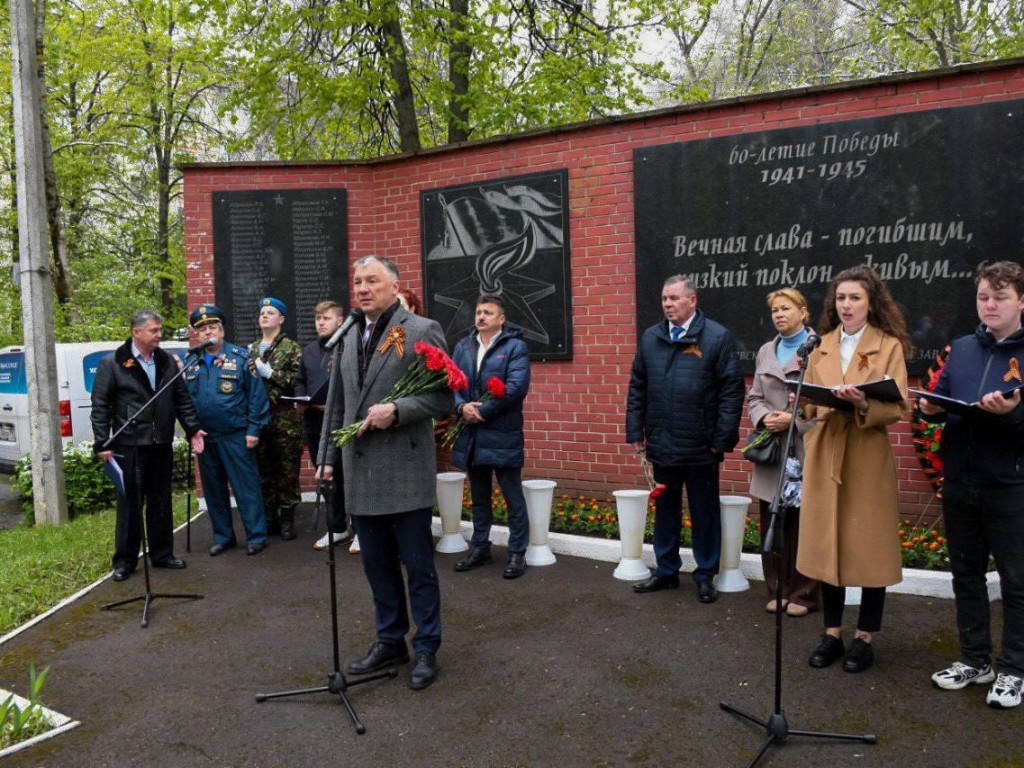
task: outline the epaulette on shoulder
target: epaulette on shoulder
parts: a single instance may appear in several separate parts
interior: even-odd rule
[[[229,350],[232,354],[245,358],[251,357],[248,348],[238,346],[233,344],[229,346]]]

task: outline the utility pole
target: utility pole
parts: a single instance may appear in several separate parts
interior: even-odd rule
[[[41,140],[42,131],[37,73],[34,4],[31,0],[10,0],[15,150],[16,154],[19,250],[26,370],[28,389],[34,511],[36,524],[66,522],[68,518],[59,423],[58,384],[53,323],[53,290],[46,230],[47,225]]]

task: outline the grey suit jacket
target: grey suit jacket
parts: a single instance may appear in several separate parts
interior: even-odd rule
[[[446,417],[454,408],[453,394],[447,389],[424,395],[400,398],[396,402],[400,422],[388,430],[367,432],[342,448],[346,510],[352,515],[380,515],[398,513],[433,506],[436,502],[436,457],[432,419]],[[362,388],[358,383],[358,348],[360,336],[358,327],[354,327],[345,335],[341,363],[341,384],[343,388],[344,415],[337,409],[331,425],[332,430],[364,419],[369,408],[384,398],[416,359],[413,347],[416,342],[424,341],[447,351],[442,330],[437,322],[411,313],[399,306],[380,339],[386,339],[391,326],[402,326],[406,330],[404,356],[400,357],[393,347],[383,354],[374,349]]]

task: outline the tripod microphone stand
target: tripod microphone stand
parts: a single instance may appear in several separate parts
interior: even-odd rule
[[[774,710],[766,721],[725,702],[719,702],[722,709],[763,727],[766,732],[765,740],[747,768],[755,767],[774,744],[785,741],[789,736],[795,736],[859,742],[873,744],[877,740],[874,734],[851,734],[791,729],[782,706],[782,627],[783,605],[781,569],[784,524],[786,512],[782,502],[783,492],[787,478],[786,465],[794,437],[798,408],[811,348],[797,350],[800,357],[800,373],[791,410],[791,418],[780,456],[780,475],[770,508],[770,519],[762,549],[764,553],[771,552],[776,566],[775,605]]]
[[[133,472],[135,489],[136,512],[139,516],[142,542],[142,558],[144,574],[145,592],[141,595],[121,600],[101,606],[101,610],[110,610],[117,607],[139,601],[143,601],[143,610],[141,628],[147,628],[149,621],[149,610],[153,601],[159,598],[194,600],[204,599],[201,594],[154,593],[151,586],[149,560],[148,530],[145,511],[143,507],[143,494],[142,489],[143,481],[140,457],[136,445],[133,457]],[[162,393],[175,383],[185,372],[187,365],[182,365],[177,374],[165,384],[144,404],[112,435],[103,444],[103,450],[109,449],[120,434],[130,427],[134,428],[140,415],[158,399]],[[125,503],[128,507],[127,487],[125,487]],[[132,512],[129,506],[127,512],[130,516]]]
[[[324,692],[338,696],[348,713],[358,734],[365,734],[366,727],[359,718],[346,694],[347,688],[384,678],[396,678],[398,673],[393,669],[361,677],[357,680],[349,682],[341,669],[339,643],[337,595],[337,583],[333,515],[327,514],[328,542],[327,548],[330,591],[331,624],[333,647],[333,669],[327,676],[327,684],[323,686],[270,693],[258,693],[254,696],[257,702],[280,698]],[[326,405],[317,455],[318,463],[315,510],[315,520],[319,520],[321,501],[324,495],[334,494],[333,484],[323,480],[323,471],[325,467],[331,423],[336,402],[335,392],[339,382],[340,361],[342,344],[336,343],[333,349],[331,371]]]

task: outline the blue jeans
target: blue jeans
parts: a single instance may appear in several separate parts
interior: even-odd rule
[[[965,486],[946,480],[943,489],[943,510],[953,578],[961,661],[976,667],[982,666],[990,660],[992,645],[990,625],[990,607],[986,582],[986,572],[990,554],[994,557],[1000,580],[1004,619],[1001,651],[996,661],[1000,672],[1024,677],[1024,485],[988,486]]]
[[[363,567],[373,595],[377,635],[381,642],[403,644],[410,627],[408,609],[409,604],[418,629],[412,641],[415,653],[436,653],[441,643],[440,596],[439,582],[434,563],[434,544],[432,534],[432,509],[426,508],[407,512],[381,515],[353,515],[352,519],[360,544]],[[406,567],[408,586],[408,604],[402,574],[402,564]]]
[[[657,563],[656,576],[667,576],[678,573],[682,563],[680,555],[682,515],[682,492],[685,484],[690,514],[693,551],[697,566],[692,578],[698,583],[712,579],[719,569],[721,542],[721,520],[719,496],[719,463],[669,467],[654,465],[655,482],[666,484],[666,489],[655,501],[656,511],[653,546]]]
[[[473,524],[474,530],[471,543],[475,547],[490,547],[489,536],[493,519],[492,502],[492,472],[496,476],[508,509],[509,532],[508,549],[509,553],[524,553],[529,543],[529,520],[521,478],[521,468],[505,468],[475,465],[471,464],[468,471],[471,491]]]

